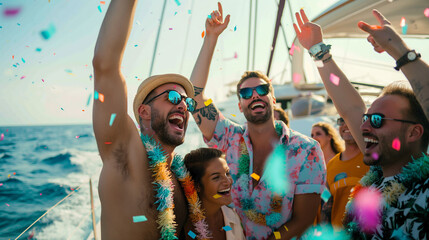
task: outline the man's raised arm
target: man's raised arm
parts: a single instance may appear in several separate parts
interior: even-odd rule
[[[360,95],[352,85],[344,74],[337,65],[328,52],[321,60],[323,60],[323,67],[317,67],[325,87],[335,106],[340,116],[343,117],[353,136],[362,152],[365,150],[365,146],[360,128],[362,116],[366,111],[366,107]],[[298,26],[294,23],[294,28],[297,36],[302,46],[308,50],[313,46],[323,41],[322,30],[320,26],[309,21],[305,14],[304,10],[300,10],[301,15],[297,12],[296,15]],[[339,78],[339,82],[335,81]]]
[[[218,118],[218,111],[208,98],[204,94],[205,89],[209,73],[210,66],[214,50],[219,36],[227,27],[230,19],[229,14],[223,21],[223,14],[222,5],[218,3],[219,10],[211,13],[211,18],[207,18],[205,25],[206,27],[206,33],[202,47],[191,75],[190,79],[194,86],[195,92],[195,96],[194,98],[197,102],[197,109],[193,112],[193,116],[203,135],[209,141],[213,136]]]
[[[132,24],[136,4],[137,0],[112,0],[107,11],[100,30],[96,45],[93,61],[94,75],[94,89],[99,96],[99,100],[94,100],[93,115],[93,125],[94,131],[101,157],[104,161],[103,155],[116,147],[113,147],[123,141],[129,136],[129,132],[135,126],[127,113],[127,93],[125,81],[120,71],[120,67],[123,55]]]
[[[405,43],[397,32],[391,27],[391,23],[377,10],[373,10],[373,14],[381,25],[379,26],[372,26],[364,22],[359,22],[358,25],[362,30],[370,34],[367,39],[374,46],[374,50],[379,53],[386,51],[396,61],[411,50]],[[407,63],[400,68],[410,83],[428,119],[429,119],[429,66],[421,58],[417,58],[415,61]]]

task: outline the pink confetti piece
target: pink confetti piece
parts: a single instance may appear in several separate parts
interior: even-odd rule
[[[76,140],[77,139],[81,136],[75,136]]]
[[[173,28],[169,28],[169,30],[173,30]]]
[[[374,160],[378,160],[379,158],[379,157],[378,153],[372,153],[372,155],[371,155]]]
[[[10,205],[6,203],[7,206],[10,207]]]
[[[426,8],[424,11],[424,15],[429,18],[429,8]]]
[[[396,150],[397,151],[399,151],[401,147],[401,143],[399,139],[400,138],[395,138],[392,143],[392,148]]]
[[[375,189],[369,188],[364,188],[359,191],[356,195],[355,200],[355,208],[354,212],[361,227],[362,231],[369,233],[373,233],[380,222],[381,218],[381,211],[383,204],[383,198],[380,192]]]
[[[42,193],[40,193],[40,196],[42,196]]]
[[[340,81],[340,78],[334,74],[332,72],[330,75],[330,80],[334,85],[338,86]]]
[[[43,78],[42,81],[43,82],[45,82]]]
[[[301,75],[297,73],[294,73],[293,76],[293,82],[294,84],[298,84],[301,80]]]
[[[406,21],[405,17],[402,17],[400,23],[400,27],[404,27],[406,25]]]
[[[15,16],[20,12],[21,8],[19,7],[15,8],[7,8],[3,11],[3,15],[6,17],[11,17]]]
[[[238,56],[237,52],[234,52],[234,59],[237,59],[238,57]]]
[[[19,79],[23,80],[22,79],[26,78],[26,76],[23,76]]]
[[[3,132],[0,136],[0,141],[4,140],[4,135]]]
[[[297,46],[293,44],[295,43],[292,43],[292,45],[289,51],[289,53],[292,57],[293,55],[295,50],[299,51],[300,53],[300,48]]]
[[[0,183],[0,186],[3,186],[3,183]]]

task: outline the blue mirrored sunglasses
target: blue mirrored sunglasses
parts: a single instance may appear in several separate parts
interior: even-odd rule
[[[240,89],[239,92],[240,97],[244,99],[248,99],[252,97],[253,93],[253,89],[254,91],[255,89],[259,96],[264,96],[268,94],[269,92],[269,85],[267,84],[263,84],[265,85],[260,85],[255,87],[243,88]]]
[[[196,111],[195,110],[197,104],[195,100],[189,97],[187,97],[180,95],[180,93],[174,90],[167,90],[153,97],[147,101],[144,101],[143,104],[147,104],[149,103],[158,97],[166,93],[168,93],[168,99],[172,104],[177,105],[184,99],[185,102],[187,106],[187,110],[190,112]]]
[[[419,124],[417,123],[412,121],[399,119],[389,118],[385,118],[385,116],[383,114],[379,113],[375,113],[373,114],[363,114],[362,121],[362,123],[366,122],[369,118],[370,119],[370,123],[373,128],[381,128],[382,126],[383,120],[390,120],[397,121],[401,122],[415,124]]]

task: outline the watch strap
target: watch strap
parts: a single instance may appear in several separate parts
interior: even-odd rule
[[[401,67],[402,67],[408,63],[415,61],[422,56],[420,55],[422,54],[416,52],[415,50],[411,50],[407,52],[401,57],[396,61],[396,66],[393,68],[398,71],[399,71]],[[413,60],[409,59],[408,56],[410,52],[413,52],[416,56]]]

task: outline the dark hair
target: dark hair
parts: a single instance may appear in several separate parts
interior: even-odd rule
[[[421,150],[426,152],[429,142],[429,122],[420,104],[417,99],[415,94],[407,81],[395,81],[385,87],[382,92],[380,96],[393,95],[401,96],[407,99],[409,103],[409,109],[403,112],[403,116],[407,116],[407,120],[411,120],[416,122],[422,125],[424,130],[421,140]]]
[[[274,92],[273,87],[270,80],[266,75],[259,71],[246,71],[241,77],[237,85],[237,95],[240,100],[239,90],[240,91],[241,86],[245,80],[249,79],[250,78],[259,78],[266,82],[269,86],[269,90],[272,94],[274,97]]]
[[[314,124],[313,124],[312,128],[315,127],[320,127],[325,133],[327,135],[331,136],[330,145],[335,154],[337,154],[344,151],[344,148],[342,144],[342,141],[337,132],[335,128],[330,124],[326,122],[318,122]]]
[[[199,186],[202,191],[203,187],[201,181],[202,176],[204,176],[208,163],[214,159],[222,156],[222,151],[212,148],[198,148],[200,149],[193,150],[189,153],[185,155],[184,160],[185,165],[195,183],[196,187]]]
[[[276,106],[274,107],[274,111],[279,113],[279,117],[281,121],[283,121],[289,128],[289,118],[285,111],[283,109]]]

